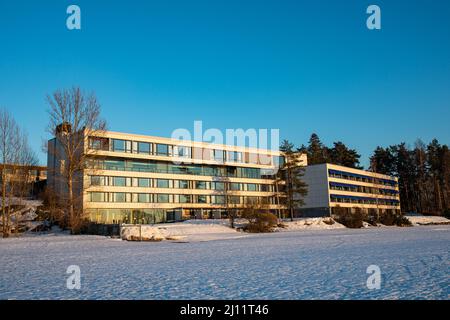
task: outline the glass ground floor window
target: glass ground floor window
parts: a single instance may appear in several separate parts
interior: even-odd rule
[[[166,220],[166,210],[162,209],[138,209],[134,210],[128,209],[89,209],[88,212],[89,220],[92,222],[104,224],[151,224],[165,222]]]

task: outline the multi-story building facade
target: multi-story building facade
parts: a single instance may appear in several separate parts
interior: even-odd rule
[[[400,212],[400,203],[398,183],[398,178],[367,171],[330,164],[320,164],[318,165],[311,165],[306,167],[303,179],[309,186],[309,192],[305,199],[305,204],[300,211],[301,216],[324,216],[332,214],[336,207],[346,208],[352,211],[359,207],[367,213],[382,214],[388,211]]]
[[[275,213],[286,208],[283,203],[282,183],[276,182],[275,175],[283,158],[280,152],[268,150],[208,143],[122,133],[108,131],[84,137],[84,151],[88,156],[87,165],[81,174],[80,184],[75,188],[84,211],[91,221],[102,223],[154,223],[185,218],[225,217],[230,210],[240,210],[250,203],[258,203]],[[64,192],[64,186],[57,180],[65,164],[64,159],[59,159],[49,152],[48,161],[49,178],[48,185],[58,192]],[[49,140],[49,149],[58,149],[58,139]],[[306,166],[306,154],[301,158]]]

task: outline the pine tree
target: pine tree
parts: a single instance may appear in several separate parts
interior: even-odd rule
[[[377,147],[370,159],[370,169],[373,171],[398,177],[402,210],[406,212],[411,211],[415,211],[426,214],[450,214],[450,152],[447,145],[441,145],[435,138],[427,146],[420,140],[417,141],[413,150],[411,150],[403,143],[385,148]]]
[[[283,140],[279,150],[284,153],[285,160],[283,166],[279,169],[277,179],[285,182],[286,202],[291,220],[294,218],[294,211],[304,205],[304,198],[307,194],[308,190],[308,186],[302,179],[305,169],[300,162],[300,153],[294,151],[294,145],[287,140]]]
[[[349,149],[345,144],[340,141],[334,143],[334,147],[329,151],[330,161],[333,164],[340,165],[353,168],[362,169],[359,163],[359,158],[361,157],[357,152],[357,151],[353,149]]]
[[[323,145],[320,139],[316,133],[313,133],[310,138],[309,143],[307,148],[308,160],[308,164],[312,165],[317,164],[327,163],[329,159],[329,151],[327,147]]]
[[[392,153],[390,148],[383,148],[378,146],[375,150],[373,154],[370,159],[370,170],[379,173],[389,175],[395,175],[395,158]]]

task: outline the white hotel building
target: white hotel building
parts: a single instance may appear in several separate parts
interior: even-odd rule
[[[333,214],[334,208],[338,207],[345,208],[353,212],[356,208],[360,208],[367,213],[382,214],[388,211],[400,213],[400,204],[398,178],[390,176],[332,164],[307,165],[303,179],[308,185],[309,192],[305,199],[305,204],[299,212],[304,216],[324,216]]]
[[[232,146],[122,133],[107,131],[95,136],[84,136],[84,152],[89,155],[88,165],[81,174],[80,182],[76,187],[77,198],[91,221],[101,223],[154,223],[185,218],[214,218],[227,217],[227,210],[238,210],[248,203],[258,203],[276,214],[284,209],[282,185],[274,182],[279,163],[283,158],[278,151]],[[64,165],[64,160],[54,155],[58,152],[48,152],[48,167],[49,173],[48,186],[63,195],[65,187],[60,178]],[[49,140],[49,150],[58,150],[58,138]],[[303,156],[304,166],[307,156]]]
[[[90,221],[104,224],[135,223],[147,224],[191,218],[226,218],[231,210],[240,210],[250,203],[256,203],[276,214],[286,213],[284,182],[277,181],[275,174],[284,158],[279,151],[232,146],[106,131],[100,134],[82,135],[84,152],[88,159],[86,168],[79,173],[74,187],[76,200]],[[391,211],[400,212],[400,203],[397,178],[371,172],[329,164],[312,165],[308,167],[306,154],[300,154],[300,164],[306,167],[303,179],[307,184],[309,190],[303,207],[296,211],[296,216],[329,216],[337,206],[353,210],[358,207],[370,213]],[[61,174],[66,164],[63,158],[55,155],[60,153],[52,151],[60,148],[57,137],[49,140],[48,167],[48,187],[63,196],[66,189]],[[68,134],[60,130],[59,134]]]

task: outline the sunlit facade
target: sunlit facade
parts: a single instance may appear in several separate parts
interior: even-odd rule
[[[88,155],[87,168],[83,170],[82,185],[75,189],[80,193],[82,206],[91,221],[101,223],[154,223],[177,220],[185,218],[222,218],[227,216],[229,210],[239,210],[251,203],[255,203],[274,212],[285,209],[283,202],[282,186],[275,182],[275,175],[283,158],[278,151],[232,146],[122,133],[108,131],[85,137],[85,151]],[[58,171],[64,162],[49,154],[49,171],[53,173],[48,184],[60,192],[64,187],[58,185]],[[49,145],[54,144],[53,148],[57,148],[57,139],[49,140]],[[306,165],[306,155],[304,159]]]

